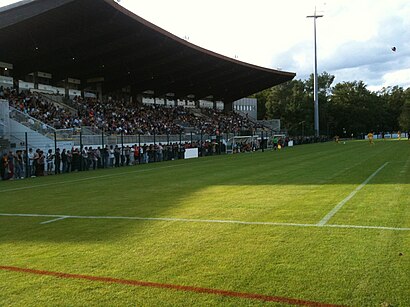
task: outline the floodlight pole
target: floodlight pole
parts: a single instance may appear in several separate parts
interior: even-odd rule
[[[319,111],[318,92],[318,84],[317,63],[317,53],[316,32],[316,19],[324,16],[322,15],[317,15],[316,10],[316,6],[315,9],[314,15],[310,15],[306,17],[309,18],[313,18],[314,22],[314,120],[315,136],[318,137],[319,135]]]

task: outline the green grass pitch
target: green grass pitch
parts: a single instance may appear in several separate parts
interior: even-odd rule
[[[11,267],[194,287],[297,299],[306,302],[352,306],[410,306],[410,143],[406,141],[378,141],[373,147],[363,141],[350,141],[345,144],[331,143],[299,146],[280,150],[169,162],[0,183],[0,267]],[[285,301],[266,302],[256,299],[146,286],[133,286],[124,284],[33,274],[0,269],[0,306],[289,306]]]

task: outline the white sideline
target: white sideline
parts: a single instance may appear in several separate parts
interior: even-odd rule
[[[410,228],[391,227],[381,226],[350,225],[335,225],[328,224],[324,225],[301,223],[268,222],[257,222],[230,220],[216,220],[198,219],[176,218],[167,218],[137,217],[115,216],[86,216],[64,215],[29,214],[22,214],[0,213],[0,216],[11,217],[40,217],[55,218],[53,219],[39,224],[46,224],[65,219],[100,219],[123,220],[161,221],[180,222],[209,223],[241,224],[244,225],[259,225],[278,226],[301,227],[318,227],[346,228],[367,229],[390,230],[399,231],[410,231]]]
[[[318,226],[324,226],[341,208],[358,192],[372,179],[390,162],[386,162],[380,167],[372,174],[361,184],[345,198],[336,205],[322,220],[317,223]]]

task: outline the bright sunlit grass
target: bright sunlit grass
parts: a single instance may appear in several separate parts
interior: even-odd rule
[[[0,265],[58,272],[208,288],[292,298],[323,303],[353,306],[410,306],[410,144],[406,141],[381,141],[372,146],[365,142],[351,141],[344,145],[332,143],[300,146],[283,150],[169,162],[0,183]],[[276,303],[265,303],[255,300],[154,288],[102,283],[97,281],[69,279],[0,270],[0,306],[52,306],[56,305],[107,306],[252,306],[263,305],[286,306]],[[343,200],[343,204],[322,227],[317,224]],[[155,218],[159,220],[104,219],[100,217]],[[17,216],[17,214],[50,215],[54,216]],[[363,185],[386,162],[385,166]],[[77,216],[69,218],[55,219],[62,216]]]

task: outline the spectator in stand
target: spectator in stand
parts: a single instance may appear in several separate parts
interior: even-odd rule
[[[67,153],[65,148],[64,147],[61,153],[62,170],[62,173],[66,173],[67,171]]]
[[[14,154],[15,170],[15,179],[24,179],[23,174],[23,159],[22,152],[21,150],[17,150],[15,156]]]
[[[138,163],[140,163],[140,157],[139,152],[140,154],[140,149],[135,143],[133,149],[134,147],[133,155],[134,153],[134,165]]]
[[[104,168],[108,168],[109,166],[109,158],[110,152],[109,154],[109,149],[108,145],[105,145],[104,149],[102,151],[103,166]]]
[[[58,149],[57,147],[56,152],[54,157],[55,171],[56,174],[60,174],[61,172],[61,155],[59,147]]]
[[[29,148],[28,155],[28,165],[29,165],[28,169],[29,173],[25,176],[27,177],[30,177],[35,175],[34,159],[34,155],[35,155],[32,148]]]
[[[124,150],[125,160],[125,164],[126,166],[130,165],[130,158],[131,152],[131,148],[127,145]]]
[[[45,159],[44,152],[40,150],[38,150],[38,154],[36,166],[36,176],[44,176],[45,164]]]
[[[54,155],[52,151],[52,149],[49,149],[46,157],[47,169],[47,175],[51,175],[53,170],[53,165]]]
[[[58,105],[43,100],[37,94],[23,93],[19,95],[12,94],[10,101],[11,106],[22,112],[40,120],[41,122],[59,129],[73,128],[83,126],[89,126],[93,128],[104,129],[107,133],[126,134],[151,134],[180,134],[185,127],[192,127],[203,133],[213,135],[217,133],[236,132],[243,130],[252,130],[258,127],[247,118],[233,112],[226,112],[209,109],[202,109],[202,116],[197,116],[182,107],[146,106],[141,107],[124,100],[117,101],[113,100],[101,101],[94,98],[87,98],[75,97],[71,104],[77,109],[77,114],[72,114],[69,110]]]
[[[83,167],[82,162],[82,158],[81,153],[78,148],[72,148],[72,152],[71,150],[72,156],[72,171],[77,171],[82,170]]]
[[[9,173],[10,174],[8,162],[8,157],[7,153],[5,153],[2,155],[0,168],[2,180],[6,180],[10,179]]]
[[[67,162],[66,169],[65,167],[65,172],[69,173],[70,171],[71,173],[72,168],[72,164],[73,156],[71,151],[69,150],[67,150],[66,156]]]
[[[119,147],[117,146],[119,145],[115,145],[114,151],[115,167],[119,167],[120,165],[120,152],[121,152]]]
[[[114,163],[115,157],[113,145],[110,145],[109,154],[109,161],[110,159],[109,165],[110,167],[114,167]]]
[[[12,151],[9,151],[8,156],[7,154],[8,163],[9,179],[15,178],[14,177],[14,155]]]

